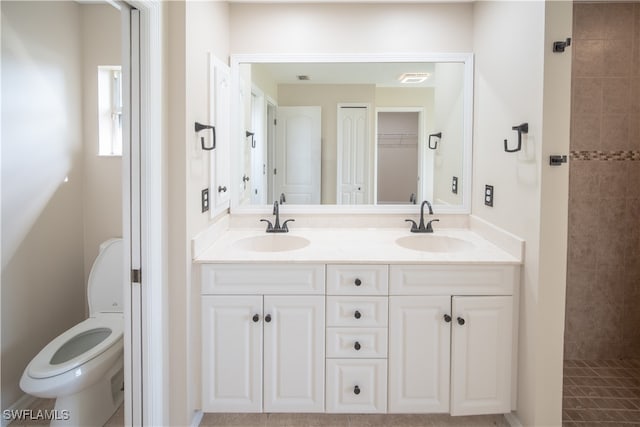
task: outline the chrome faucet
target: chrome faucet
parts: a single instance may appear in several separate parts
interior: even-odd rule
[[[267,222],[267,226],[266,233],[284,233],[289,232],[287,224],[289,222],[294,222],[294,219],[288,219],[283,222],[282,226],[280,225],[279,210],[279,206],[278,201],[275,201],[273,207],[273,215],[275,215],[275,225],[270,221],[266,219],[261,219],[260,222]]]
[[[437,222],[440,220],[438,219],[429,220],[425,227],[424,214],[424,208],[426,204],[428,208],[428,214],[433,216],[433,211],[432,206],[429,201],[426,200],[422,202],[420,210],[420,219],[419,226],[414,220],[408,219],[404,220],[407,222],[411,222],[412,224],[410,231],[416,233],[433,233],[432,222]]]

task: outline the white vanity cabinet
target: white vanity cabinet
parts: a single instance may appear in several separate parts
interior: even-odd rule
[[[207,265],[202,267],[203,291],[228,294],[202,294],[202,409],[207,412],[324,412],[325,319],[324,266],[308,265],[277,269],[272,266],[240,265]],[[304,295],[315,286],[318,277],[322,278],[321,287],[315,291],[318,295]],[[295,295],[295,283],[300,285],[301,294]],[[276,295],[283,289],[290,289],[288,295]],[[229,295],[234,292],[243,295]]]
[[[514,340],[513,295],[518,269],[512,266],[390,266],[389,332],[389,413],[449,413],[456,415],[506,413],[511,411],[511,394]]]
[[[519,266],[510,264],[421,264],[403,265],[263,263],[259,264],[202,264],[201,269],[202,306],[202,409],[206,412],[317,412],[340,413],[449,413],[453,415],[471,415],[509,413],[514,402],[516,337]]]
[[[327,265],[327,336],[326,411],[333,413],[385,413],[387,409],[387,348],[388,326],[388,265]]]

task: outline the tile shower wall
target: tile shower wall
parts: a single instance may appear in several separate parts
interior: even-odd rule
[[[571,142],[569,221],[569,239],[565,344],[565,360],[631,358],[640,357],[640,234],[640,3],[574,3]]]

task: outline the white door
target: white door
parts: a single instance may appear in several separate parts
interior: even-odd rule
[[[260,412],[262,408],[262,347],[263,329],[262,296],[202,296],[202,409],[206,412]]]
[[[258,205],[268,203],[267,196],[267,186],[266,163],[267,150],[265,132],[265,126],[266,112],[264,95],[256,88],[254,88],[251,95],[251,127],[253,135],[248,138],[248,144],[250,144],[251,162],[251,179],[250,183],[251,193],[251,204]]]
[[[450,296],[391,296],[389,300],[389,413],[449,413],[450,333],[450,321],[445,320],[445,315],[450,315]]]
[[[320,204],[321,196],[321,107],[278,107],[277,132],[274,169],[275,195],[285,194],[287,203],[298,204]]]
[[[452,298],[452,336],[451,415],[506,413],[511,411],[511,373],[512,335],[512,296],[494,296],[472,297],[461,296]]]
[[[338,110],[337,161],[337,204],[366,204],[370,203],[369,156],[369,141],[368,108],[364,106],[339,106]]]
[[[230,195],[230,172],[229,168],[230,158],[229,150],[230,126],[230,71],[228,66],[210,54],[209,71],[210,92],[209,107],[209,121],[215,128],[215,134],[216,148],[211,151],[210,169],[211,183],[211,190],[214,195],[215,204],[212,210],[212,216],[228,207]]]
[[[324,366],[325,362],[324,319],[325,305],[323,296],[264,296],[264,313],[265,317],[264,330],[264,412],[324,412]]]

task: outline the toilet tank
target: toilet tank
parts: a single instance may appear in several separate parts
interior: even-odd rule
[[[104,242],[100,246],[100,251],[92,266],[88,281],[88,301],[90,316],[93,317],[100,313],[123,313],[124,265],[123,240],[119,238],[117,239],[110,239]]]

